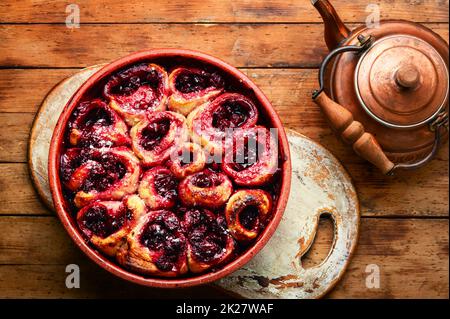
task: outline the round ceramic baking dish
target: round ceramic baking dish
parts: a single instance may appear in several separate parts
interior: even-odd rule
[[[222,61],[209,55],[195,51],[176,49],[153,49],[137,52],[119,59],[105,66],[87,80],[77,91],[65,107],[54,130],[50,145],[49,160],[49,180],[53,201],[59,218],[72,239],[89,258],[106,270],[123,279],[146,286],[169,288],[193,286],[213,282],[235,271],[244,265],[263,248],[275,231],[281,219],[289,197],[291,177],[291,162],[288,142],[284,129],[278,116],[269,101],[259,88],[245,75],[237,69]],[[117,264],[103,255],[85,241],[70,210],[68,203],[63,195],[59,169],[61,152],[63,148],[64,133],[70,116],[82,97],[93,89],[113,73],[126,67],[143,61],[157,63],[161,61],[168,63],[201,64],[216,68],[239,85],[249,97],[253,98],[257,103],[260,113],[269,127],[278,129],[278,143],[280,158],[279,166],[281,170],[279,197],[274,206],[271,219],[252,246],[234,260],[215,271],[183,278],[159,278],[149,277],[131,272]]]

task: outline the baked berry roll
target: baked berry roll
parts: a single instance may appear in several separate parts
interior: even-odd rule
[[[94,100],[82,102],[78,108],[74,111],[73,119],[69,123],[69,143],[75,146],[86,147],[105,147],[127,145],[131,142],[128,133],[128,129],[125,123],[118,114],[109,107],[106,102],[100,99],[94,99]]]
[[[117,255],[118,262],[124,266],[140,273],[168,277],[175,277],[184,274],[188,271],[187,260],[187,246],[186,239],[182,231],[181,223],[175,214],[169,211],[162,210],[152,211],[142,217],[131,231],[127,237],[127,244],[120,249]]]
[[[132,127],[130,133],[132,141],[132,146],[133,150],[145,166],[155,166],[163,164],[170,156],[174,152],[188,139],[188,133],[185,118],[180,114],[168,111],[156,112],[148,114],[148,117]]]
[[[110,106],[124,118],[127,124],[131,126],[144,119],[148,112],[166,110],[167,98],[169,90],[167,73],[163,68],[155,64],[148,64],[142,63],[119,72],[111,77],[104,87],[104,96],[110,100]]]
[[[144,202],[136,195],[131,195],[124,198],[123,201],[100,201],[94,202],[82,208],[77,215],[77,222],[81,231],[91,244],[104,253],[110,256],[115,256],[118,250],[124,243],[125,239],[129,232],[136,224],[138,219],[146,213],[146,208]]]
[[[177,178],[182,179],[189,175],[200,171],[204,169],[206,162],[206,156],[202,148],[198,144],[192,143],[184,143],[179,149],[172,153],[169,161],[168,162],[168,166],[171,171]]]
[[[138,189],[140,197],[144,200],[149,209],[154,210],[172,208],[176,203],[178,182],[169,169],[159,166],[160,167],[155,167],[147,171],[142,178]]]
[[[276,138],[269,130],[261,126],[256,127],[243,130],[234,131],[232,139],[233,143],[230,143],[227,147],[223,161],[222,166],[223,171],[237,184],[243,186],[258,186],[266,184],[270,181],[272,177],[278,170],[278,146]]]
[[[178,191],[180,199],[185,206],[201,206],[211,208],[217,208],[223,206],[227,201],[233,191],[232,183],[228,177],[225,174],[207,169],[187,177],[179,184]]]
[[[228,227],[232,235],[236,240],[245,242],[250,241],[256,238],[262,228],[263,228],[272,208],[272,200],[269,193],[265,191],[256,189],[249,189],[247,190],[239,190],[232,195],[227,203],[225,210],[225,215]]]
[[[222,154],[227,135],[231,129],[241,128],[246,129],[255,126],[258,120],[258,112],[256,107],[252,101],[243,95],[235,93],[224,93],[211,102],[205,104],[194,111],[188,116],[188,124],[193,141],[204,146],[209,153],[215,153]]]
[[[216,217],[211,211],[204,209],[191,209],[185,213],[183,222],[187,235],[187,257],[189,270],[194,273],[199,273],[221,264],[229,260],[233,255],[235,244],[233,239],[228,233],[225,220],[222,216]]]
[[[220,75],[216,73],[209,73],[202,69],[179,67],[172,71],[169,77],[169,85],[171,94],[169,98],[168,106],[170,110],[178,112],[186,116],[193,110],[199,106],[210,100],[222,92],[224,86],[224,82]]]
[[[78,207],[82,207],[95,200],[120,200],[126,195],[136,192],[141,171],[139,161],[129,149],[125,147],[119,147],[115,148],[89,149],[81,149],[75,148],[67,150],[61,159],[61,169],[63,182],[66,187],[75,194],[74,199],[74,204]]]

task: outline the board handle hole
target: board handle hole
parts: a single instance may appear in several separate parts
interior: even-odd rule
[[[301,257],[302,267],[305,269],[316,267],[320,265],[326,258],[329,254],[332,247],[334,243],[334,239],[335,227],[333,218],[329,212],[325,212],[320,215],[317,230],[311,246],[305,254]]]

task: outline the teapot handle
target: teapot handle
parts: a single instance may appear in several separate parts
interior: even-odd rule
[[[387,157],[372,134],[365,132],[363,125],[359,122],[354,120],[352,114],[344,107],[330,99],[325,92],[322,91],[313,99],[321,108],[325,115],[328,119],[333,129],[339,133],[339,134],[345,142],[352,145],[355,152],[359,155],[373,164],[380,169],[383,174],[389,174],[395,166]]]
[[[382,173],[391,175],[395,169],[414,169],[424,165],[432,159],[437,152],[440,144],[440,126],[448,126],[448,115],[445,111],[437,117],[430,125],[430,129],[435,130],[435,141],[431,151],[425,158],[413,163],[402,163],[394,164],[386,155],[373,135],[365,131],[364,126],[359,122],[354,120],[353,115],[345,108],[328,97],[324,90],[324,76],[326,67],[331,60],[337,55],[346,52],[352,51],[357,53],[361,53],[368,49],[372,43],[372,38],[359,35],[358,38],[360,45],[352,45],[340,47],[334,50],[325,58],[320,67],[319,78],[320,89],[313,92],[313,99],[321,108],[333,128],[341,137],[345,142],[352,145],[355,152],[360,156],[375,165]]]

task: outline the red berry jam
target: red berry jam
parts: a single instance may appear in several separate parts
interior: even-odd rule
[[[259,221],[258,216],[259,218],[259,212],[257,207],[253,206],[247,206],[240,212],[239,217],[239,221],[242,226],[246,229],[248,230],[252,230],[258,227]]]
[[[121,72],[116,75],[111,81],[108,88],[110,94],[117,95],[130,95],[134,93],[139,87],[143,86],[147,86],[156,89],[161,81],[161,77],[156,70],[151,69],[147,64],[141,64]]]
[[[211,171],[204,171],[197,173],[192,179],[192,184],[196,186],[201,188],[205,188],[212,187],[220,185],[222,181],[219,175],[218,175]]]
[[[102,191],[106,189],[116,182],[123,178],[126,173],[126,169],[125,165],[116,158],[108,154],[103,154],[96,160],[98,160],[90,172],[89,176],[83,184],[82,189],[87,192],[91,190],[95,190]]]
[[[212,126],[224,132],[227,128],[239,128],[248,121],[249,115],[249,108],[247,104],[243,101],[225,101],[213,114],[213,119]]]
[[[94,205],[86,211],[81,220],[82,227],[86,228],[93,233],[93,234],[102,238],[105,238],[118,231],[125,224],[126,220],[131,218],[131,215],[127,214],[127,210],[123,209],[114,216],[110,216],[107,211],[106,207],[97,205]]]
[[[163,213],[145,227],[141,234],[140,239],[141,244],[147,247],[149,250],[162,252],[162,254],[156,262],[155,264],[160,270],[165,271],[171,270],[181,254],[186,250],[186,243],[184,237],[179,235],[179,231],[181,226],[177,218],[172,213]]]
[[[259,142],[258,144],[255,139],[251,139],[245,138],[243,143],[236,148],[234,156],[234,161],[231,165],[232,169],[239,172],[244,170],[250,167],[256,163],[259,159],[258,155],[258,151],[263,149]]]
[[[158,194],[164,198],[169,200],[174,202],[177,198],[177,192],[178,182],[176,178],[171,174],[164,174],[160,173],[155,176],[155,178],[154,185]]]
[[[222,77],[216,73],[211,74],[204,71],[195,72],[185,69],[177,76],[175,84],[176,89],[181,92],[186,94],[203,90],[209,87],[220,88],[224,85]]]
[[[90,128],[94,126],[109,126],[114,123],[113,122],[113,117],[111,113],[109,112],[104,108],[98,107],[99,108],[94,108],[89,111],[85,116],[82,121],[81,126],[86,128]]]
[[[161,139],[163,139],[167,134],[170,128],[170,119],[162,119],[151,123],[142,131],[142,136],[141,143],[142,147],[146,150],[151,150],[160,143]]]
[[[215,215],[206,210],[197,209],[193,209],[186,212],[185,217],[185,223],[188,234],[188,240],[197,259],[203,262],[210,262],[222,254],[225,247],[226,247],[227,235],[225,228],[221,227],[221,223],[217,221]]]

